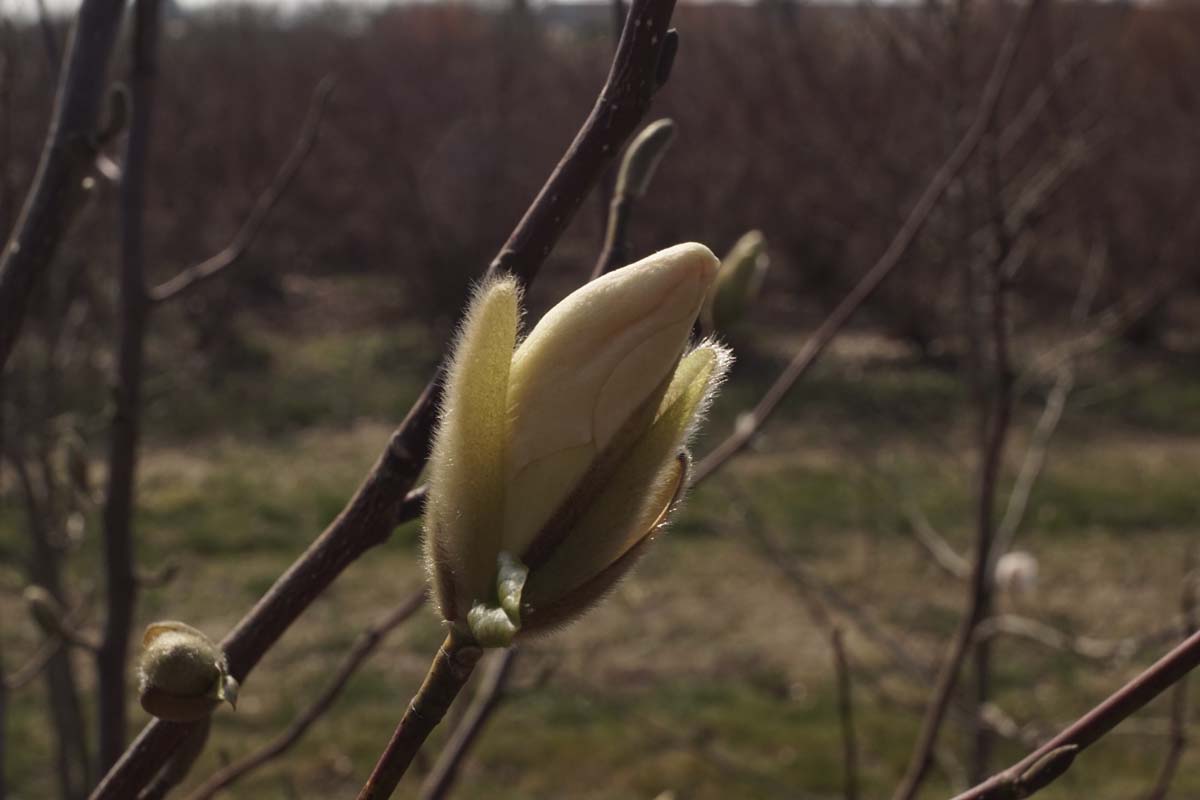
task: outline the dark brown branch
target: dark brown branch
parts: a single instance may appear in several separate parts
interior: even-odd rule
[[[966,609],[938,675],[907,770],[893,796],[893,800],[913,800],[929,768],[943,722],[950,707],[961,669],[973,642],[975,628],[989,613],[992,584],[989,568],[994,534],[993,505],[1011,409],[1011,378],[1008,365],[1005,290],[999,268],[1006,259],[1007,251],[1003,243],[991,279],[991,324],[994,347],[995,393],[991,408],[984,413],[983,456],[979,474],[976,541]],[[980,138],[991,128],[995,111],[1008,74],[1041,0],[1029,0],[1001,46],[985,91],[985,98],[970,129]],[[988,654],[985,642],[977,645],[979,710],[986,703]],[[976,721],[977,744],[976,763],[986,756],[986,738],[989,732],[978,715]],[[995,233],[1003,240],[1005,230],[999,217]]]
[[[269,185],[258,198],[252,210],[235,236],[225,248],[205,260],[187,268],[166,282],[150,290],[149,295],[153,304],[168,301],[214,277],[235,264],[245,256],[270,215],[286,192],[316,144],[324,112],[335,85],[333,76],[326,76],[318,84],[313,93],[308,112],[300,133],[290,153]]]
[[[283,754],[304,736],[308,729],[328,711],[354,674],[366,662],[388,635],[412,616],[424,603],[425,593],[424,588],[410,596],[385,617],[364,631],[344,659],[327,686],[307,708],[291,722],[287,728],[264,746],[242,759],[226,766],[211,776],[188,796],[186,800],[206,800],[250,773]]]
[[[1171,701],[1169,749],[1153,786],[1144,800],[1166,800],[1188,742],[1186,729],[1188,716],[1188,676],[1183,676],[1173,688]],[[1181,598],[1181,608],[1184,638],[1197,631],[1196,608],[1195,547],[1187,550]]]
[[[212,721],[210,715],[190,728],[180,746],[155,778],[138,796],[138,800],[163,800],[171,790],[185,780],[192,767],[203,751],[210,733]]]
[[[966,579],[970,573],[970,565],[933,526],[918,504],[912,497],[904,496],[899,499],[899,505],[908,523],[907,530],[912,533],[914,539],[926,549],[935,564],[948,575],[957,579]]]
[[[823,598],[819,596],[813,583],[802,573],[788,567],[789,560],[778,548],[767,533],[757,513],[743,497],[740,504],[749,534],[772,562],[776,564],[790,578],[812,622],[829,639],[838,691],[838,702],[843,751],[843,788],[845,800],[858,800],[858,756],[857,739],[853,721],[852,680],[842,630],[832,617]]]
[[[406,498],[424,464],[435,417],[438,388],[436,375],[406,417],[348,505],[222,642],[233,677],[242,682],[276,641],[318,596],[361,554],[387,540],[403,514]],[[535,277],[544,260],[607,165],[641,121],[660,82],[660,61],[674,0],[637,0],[633,5],[607,81],[583,127],[489,269],[510,271],[528,285]],[[159,769],[179,743],[188,725],[154,722],[146,727],[92,794],[92,800],[124,800],[137,792]]]
[[[91,779],[89,755],[81,700],[73,662],[68,647],[55,645],[48,650],[46,663],[33,674],[44,676],[56,739],[56,754],[58,777],[62,795],[67,798],[76,798],[82,795]],[[57,513],[54,503],[53,478],[42,452],[37,459],[42,472],[43,491],[39,492],[34,482],[34,477],[22,456],[10,451],[7,456],[20,485],[26,508],[31,545],[31,577],[34,583],[47,591],[59,608],[66,607],[61,554],[52,541],[51,526]]]
[[[81,203],[84,192],[82,182],[96,156],[95,135],[104,93],[108,65],[125,6],[124,0],[83,0],[69,42],[65,67],[59,85],[52,120],[34,180],[9,241],[0,257],[0,369],[5,365],[19,335],[30,294],[43,273],[47,271],[70,222]]]
[[[424,681],[418,690],[358,796],[358,800],[387,800],[392,794],[427,737],[439,723],[469,678],[483,651],[472,642],[462,642],[452,632],[442,644]]]
[[[50,660],[63,647],[63,640],[58,637],[52,637],[43,641],[24,664],[12,672],[4,675],[2,682],[5,689],[12,691],[22,688],[40,675]]]
[[[444,800],[449,794],[461,766],[474,743],[494,712],[499,707],[517,652],[516,647],[510,647],[494,655],[488,665],[480,685],[462,721],[454,731],[422,785],[418,796],[419,800]]]
[[[144,275],[144,196],[156,69],[160,0],[136,0],[130,76],[130,125],[119,191],[121,250],[117,363],[103,520],[106,596],[106,614],[101,644],[96,656],[97,681],[99,761],[100,770],[108,770],[124,749],[127,726],[126,668],[137,593],[133,531],[134,495],[140,428],[145,335],[149,312]]]
[[[834,338],[898,265],[920,232],[939,201],[979,146],[990,125],[1012,67],[1018,47],[1027,30],[1033,9],[1041,0],[1031,0],[1002,46],[982,95],[972,123],[947,159],[939,168],[919,198],[903,224],[879,259],[811,336],[752,411],[745,418],[746,422],[705,457],[696,467],[693,483],[699,481],[746,447],[794,385],[817,361]]]
[[[837,678],[839,715],[843,746],[843,783],[845,800],[857,800],[859,793],[857,737],[853,718],[852,676],[841,629],[835,626],[829,632],[830,643],[834,658],[835,671]]]
[[[1085,750],[1123,721],[1180,680],[1200,663],[1200,633],[1196,633],[1142,673],[1050,740],[1014,765],[954,798],[954,800],[1003,800],[1016,797],[1028,797],[1061,774],[1051,771],[1033,775],[1033,768],[1055,753],[1061,753],[1059,761],[1068,761],[1068,754],[1063,748],[1074,747],[1074,755]],[[1068,764],[1058,763],[1065,769]]]

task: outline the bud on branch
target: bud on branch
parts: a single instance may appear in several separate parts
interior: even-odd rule
[[[448,373],[440,422],[431,456],[426,514],[426,557],[440,613],[455,629],[486,646],[507,646],[516,635],[539,632],[577,617],[626,573],[681,494],[687,479],[686,443],[732,359],[723,347],[707,341],[685,354],[689,334],[718,268],[717,259],[702,245],[684,243],[586,284],[549,311],[518,348],[520,292],[514,279],[501,278],[480,286],[467,313]]]

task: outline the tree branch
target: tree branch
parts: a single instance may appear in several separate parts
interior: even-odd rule
[[[1019,762],[954,798],[954,800],[1005,800],[1018,797],[1028,797],[1061,775],[1075,755],[1085,750],[1123,721],[1180,680],[1200,663],[1200,633],[1196,633],[1138,676]]]
[[[414,697],[358,796],[358,800],[388,800],[427,737],[439,723],[469,678],[483,651],[474,641],[463,641],[452,632],[447,637],[435,657],[426,678]]]
[[[83,0],[69,41],[66,66],[59,84],[52,120],[35,177],[13,232],[0,258],[0,369],[5,365],[18,338],[30,295],[40,276],[48,270],[69,223],[80,205],[83,193],[82,182],[97,154],[95,136],[109,62],[125,6],[124,0]]]
[[[185,269],[169,280],[149,290],[150,302],[157,304],[173,299],[221,273],[241,260],[248,251],[268,218],[300,170],[316,143],[324,113],[336,82],[333,76],[326,76],[317,85],[313,93],[308,111],[300,133],[290,153],[266,189],[262,192],[242,226],[227,246],[207,259]]]
[[[517,647],[509,647],[495,654],[489,663],[480,685],[462,721],[454,731],[422,785],[418,796],[419,800],[444,800],[450,793],[458,771],[474,743],[493,713],[498,708],[517,653]]]
[[[1172,691],[1170,725],[1170,746],[1153,787],[1147,794],[1145,800],[1166,800],[1188,742],[1186,730],[1188,717],[1188,676],[1178,680]],[[1195,547],[1190,547],[1187,553],[1180,605],[1183,622],[1183,633],[1185,638],[1197,630],[1196,601]]]
[[[360,555],[387,539],[402,516],[407,496],[424,465],[436,415],[439,370],[392,436],[386,448],[345,509],[281,577],[223,641],[232,676],[242,682],[266,652],[317,597]],[[660,63],[675,0],[635,0],[605,86],[578,135],[489,269],[510,271],[528,285],[604,169],[643,118],[653,94],[665,78]],[[123,800],[135,794],[158,770],[181,741],[189,726],[155,721],[146,727],[92,794],[92,800]]]
[[[188,796],[186,800],[207,800],[222,790],[284,753],[303,737],[310,727],[328,711],[354,674],[369,658],[389,634],[406,621],[420,608],[425,599],[425,590],[421,589],[406,599],[384,618],[371,626],[359,637],[326,687],[306,709],[290,723],[287,728],[264,746],[242,759],[223,768],[208,778]]]
[[[1012,244],[1007,238],[1001,208],[996,214],[996,233],[1001,249],[993,260],[990,293],[991,331],[994,349],[995,397],[989,409],[981,398],[982,424],[981,439],[983,456],[979,474],[976,542],[966,609],[938,675],[908,767],[893,796],[893,800],[913,800],[929,768],[943,722],[950,707],[961,669],[971,647],[975,627],[989,614],[992,585],[990,566],[994,534],[993,507],[1011,411],[1012,388],[1007,347],[1007,319],[1002,268]],[[1041,1],[1031,0],[1024,7],[1002,44],[985,91],[992,100],[990,110],[984,102],[972,125],[980,137],[992,126],[995,111],[1007,76]],[[988,731],[979,713],[985,704],[988,685],[988,654],[985,642],[977,645],[978,683],[978,706],[976,718],[976,765],[986,758]]]
[[[971,124],[945,162],[940,166],[910,212],[905,221],[879,259],[811,336],[752,411],[744,417],[745,423],[713,450],[696,466],[693,483],[701,480],[746,446],[795,384],[817,361],[834,338],[898,265],[922,229],[939,201],[980,145],[994,115],[1008,78],[1020,43],[1024,38],[1035,7],[1043,0],[1030,0],[1006,38],[996,59]]]

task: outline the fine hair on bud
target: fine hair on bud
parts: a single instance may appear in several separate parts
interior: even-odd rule
[[[687,445],[732,360],[729,350],[710,340],[688,349],[691,331],[719,264],[703,245],[684,243],[612,272],[578,289],[548,311],[520,343],[521,293],[512,277],[489,278],[476,289],[461,324],[446,374],[442,405],[430,460],[424,548],[433,593],[441,616],[455,630],[483,646],[506,647],[516,636],[539,632],[578,616],[625,574],[683,493],[687,479]]]
[[[143,650],[138,669],[140,703],[147,713],[167,721],[188,722],[206,718],[223,701],[236,705],[238,684],[229,674],[225,653],[199,630],[178,621],[164,621],[150,624],[143,637]]]

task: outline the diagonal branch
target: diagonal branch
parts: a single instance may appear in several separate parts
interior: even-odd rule
[[[233,676],[241,682],[285,631],[353,561],[371,548],[387,540],[402,515],[406,497],[424,465],[436,414],[437,384],[435,375],[397,430],[352,499],[335,520],[290,567],[222,642]],[[608,163],[639,124],[664,76],[659,64],[675,0],[635,0],[607,80],[587,120],[527,212],[492,263],[491,270],[508,270],[528,285]],[[92,794],[92,800],[115,800],[132,796],[151,779],[182,740],[190,726],[156,721],[146,727]]]
[[[63,75],[59,85],[52,119],[35,178],[15,227],[0,258],[0,369],[5,365],[18,337],[30,296],[37,281],[47,271],[70,222],[81,203],[83,194],[82,181],[96,157],[96,129],[102,103],[108,65],[125,6],[124,0],[83,0],[70,38]]]
[[[206,780],[188,796],[186,800],[206,800],[250,773],[283,754],[302,738],[307,731],[332,705],[354,674],[390,633],[410,618],[424,604],[425,592],[423,588],[406,599],[384,618],[371,626],[360,636],[326,687],[308,707],[283,731],[264,746],[244,758],[221,769]]]
[[[1014,765],[959,795],[953,800],[1000,800],[1017,797],[1028,797],[1061,775],[1076,755],[1097,741],[1123,721],[1180,680],[1200,663],[1200,633],[1195,633],[1164,657],[1036,750]]]
[[[1170,724],[1170,746],[1153,786],[1144,800],[1166,800],[1188,743],[1186,728],[1188,719],[1188,679],[1185,675],[1175,686],[1172,693]],[[1185,567],[1181,597],[1181,608],[1184,637],[1189,636],[1197,630],[1196,609],[1196,575],[1194,571],[1196,556],[1195,548],[1188,548],[1185,559]]]
[[[333,76],[325,76],[314,89],[306,119],[293,148],[270,184],[258,198],[252,210],[240,229],[228,245],[208,259],[188,267],[171,279],[149,291],[152,303],[160,303],[173,299],[236,264],[247,252],[270,215],[300,170],[316,143],[324,112],[336,82]]]
[[[898,265],[924,226],[937,204],[980,145],[995,113],[1015,59],[1017,49],[1028,28],[1033,9],[1041,0],[1031,0],[1008,35],[997,57],[982,95],[972,123],[945,162],[941,165],[880,258],[811,336],[752,411],[743,417],[746,422],[698,463],[692,483],[699,481],[746,447],[795,384],[817,361],[834,338]]]
[[[461,723],[456,729],[440,754],[432,770],[420,789],[419,800],[442,800],[449,796],[459,768],[490,717],[499,706],[517,653],[517,648],[511,647],[493,655],[482,681]]]

